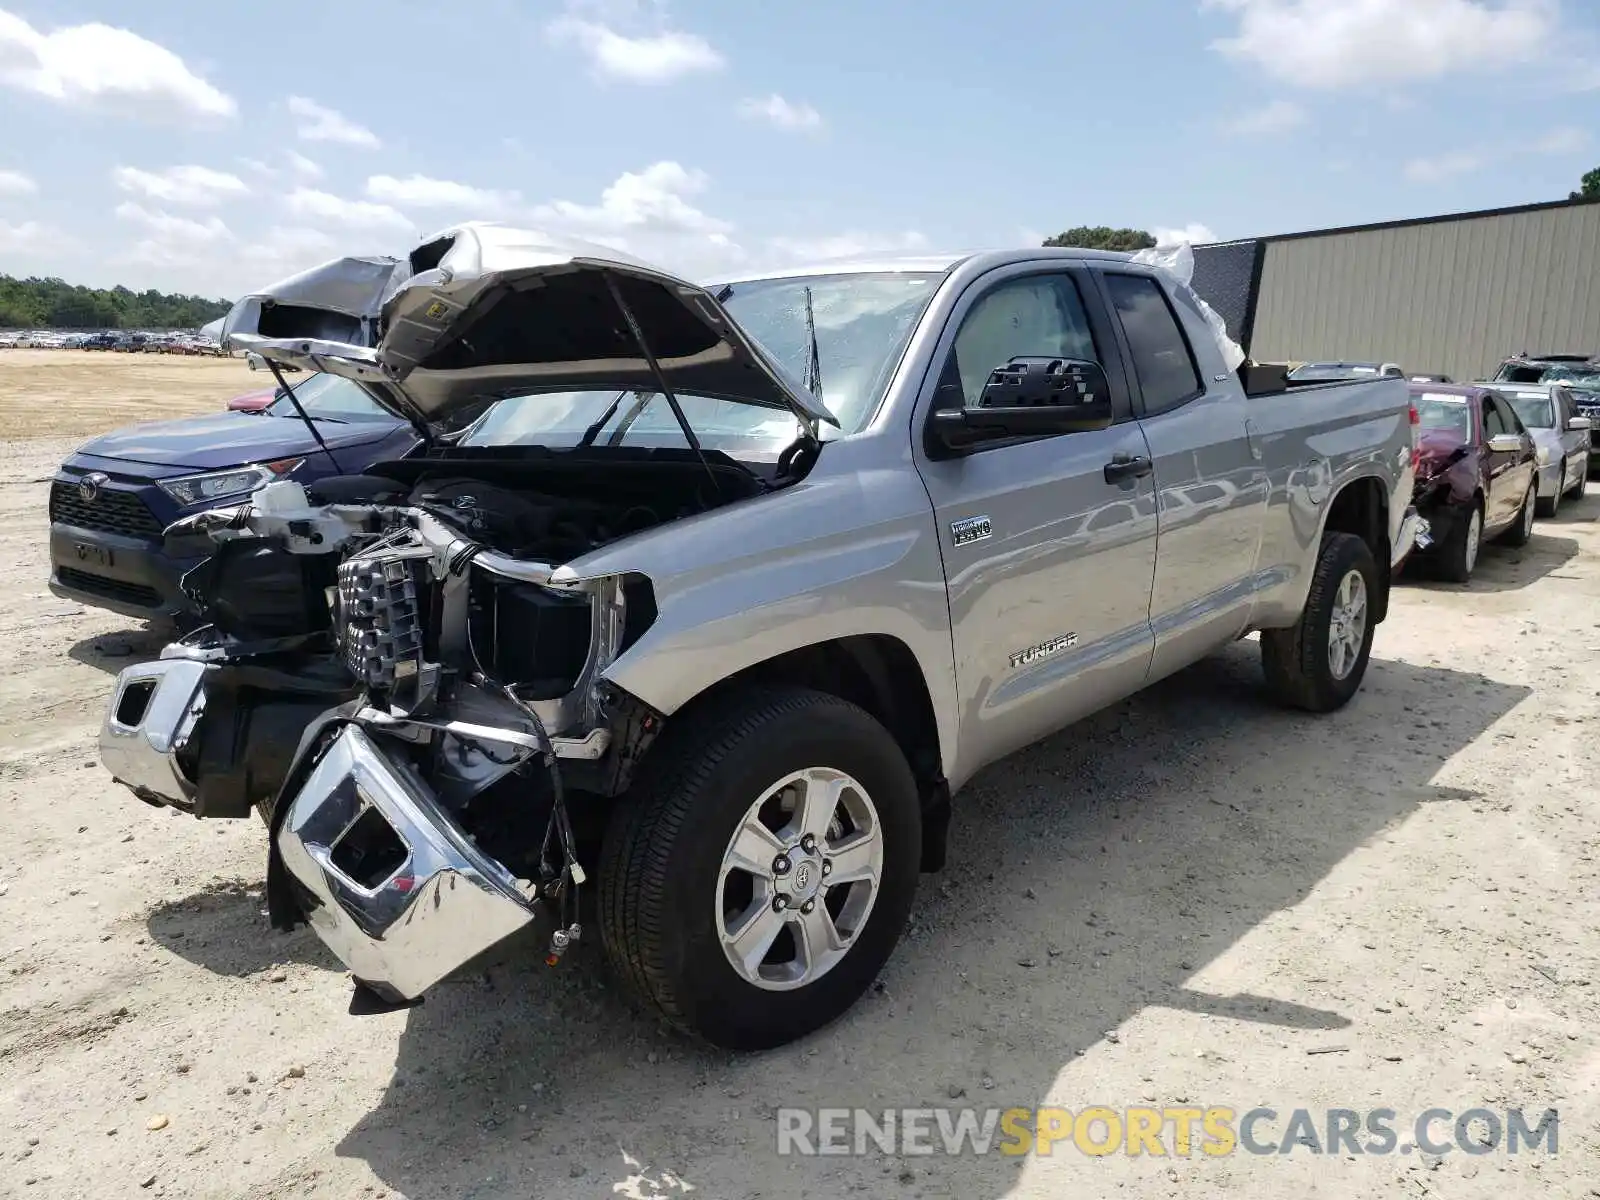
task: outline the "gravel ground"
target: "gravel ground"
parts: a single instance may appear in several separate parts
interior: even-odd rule
[[[1291,1196],[1600,1197],[1600,936],[1595,927],[1597,807],[1587,748],[1600,733],[1598,496],[1568,507],[1521,551],[1490,548],[1471,587],[1411,584],[1398,590],[1361,695],[1342,713],[1319,719],[1275,711],[1261,697],[1254,644],[1241,644],[987,772],[957,800],[950,868],[924,880],[913,927],[873,993],[838,1025],[783,1051],[738,1058],[688,1045],[633,1009],[605,974],[592,945],[551,971],[531,946],[443,986],[409,1013],[349,1017],[347,979],[312,935],[271,933],[260,911],[265,839],[257,822],[203,823],[138,804],[98,766],[93,739],[113,671],[158,647],[151,634],[46,592],[45,479],[69,441],[0,442],[0,534],[11,569],[0,587],[0,1196],[39,1197],[700,1197]],[[1184,1156],[1025,1156],[779,1158],[774,1107],[1147,1104],[1275,1108],[1277,1138],[1293,1108],[1395,1109],[1405,1145],[1411,1116],[1427,1108],[1560,1109],[1559,1153]]]

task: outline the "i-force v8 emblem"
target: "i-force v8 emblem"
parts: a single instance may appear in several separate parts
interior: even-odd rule
[[[992,526],[989,516],[978,516],[952,522],[950,526],[953,545],[959,547],[987,539],[993,534]]]
[[[1010,655],[1009,661],[1012,668],[1028,665],[1044,659],[1048,659],[1077,644],[1078,638],[1077,633],[1069,633],[1017,652]]]

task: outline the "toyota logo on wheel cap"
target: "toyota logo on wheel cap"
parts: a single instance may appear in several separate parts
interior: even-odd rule
[[[102,488],[109,480],[109,476],[101,472],[92,472],[81,479],[78,485],[78,492],[81,500],[90,504],[96,500]]]

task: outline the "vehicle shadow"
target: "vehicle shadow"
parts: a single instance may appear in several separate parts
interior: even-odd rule
[[[364,1160],[380,1180],[405,1196],[680,1196],[685,1182],[705,1196],[745,1195],[758,1175],[761,1196],[913,1194],[973,1198],[1008,1194],[1024,1161],[996,1154],[898,1160],[882,1156],[798,1158],[777,1155],[774,1107],[1036,1106],[1055,1088],[1095,1102],[1138,1103],[1138,1097],[1085,1096],[1095,1080],[1077,1058],[1150,1005],[1281,1027],[1287,1039],[1350,1026],[1354,1013],[1247,994],[1217,994],[1189,982],[1265,920],[1302,902],[1348,854],[1429,803],[1472,803],[1474,794],[1432,785],[1439,768],[1529,694],[1478,675],[1374,658],[1363,693],[1344,711],[1321,718],[1278,711],[1263,697],[1255,646],[1244,642],[986,771],[956,799],[948,870],[924,878],[912,927],[875,988],[839,1023],[800,1043],[761,1055],[734,1056],[685,1042],[622,997],[587,952],[555,971],[525,956],[441,986],[406,1018],[391,1084],[378,1104],[343,1137],[337,1153]],[[1151,1089],[1206,1085],[1177,1059]],[[1245,727],[1253,731],[1247,748],[1232,740]]]
[[[100,634],[81,639],[68,649],[68,656],[73,660],[114,676],[127,666],[159,657],[161,651],[173,638],[172,630],[155,625],[139,625],[109,633]]]
[[[1427,590],[1467,592],[1500,592],[1520,590],[1558,572],[1579,554],[1579,544],[1575,539],[1554,533],[1563,523],[1559,518],[1556,522],[1544,521],[1536,524],[1531,539],[1521,548],[1512,548],[1492,541],[1484,544],[1470,582],[1464,585],[1441,580],[1426,560],[1408,563],[1397,582],[1408,586],[1415,585]]]
[[[153,941],[179,956],[220,976],[244,977],[281,964],[300,963],[335,970],[344,969],[332,953],[305,927],[287,935],[271,929],[262,911],[265,905],[261,885],[234,880],[223,882],[154,908],[145,921]]]

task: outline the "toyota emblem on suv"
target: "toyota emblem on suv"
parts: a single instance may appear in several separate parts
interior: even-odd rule
[[[109,482],[109,476],[101,472],[93,472],[84,476],[77,485],[80,499],[86,503],[91,503],[96,500],[104,484]]]

